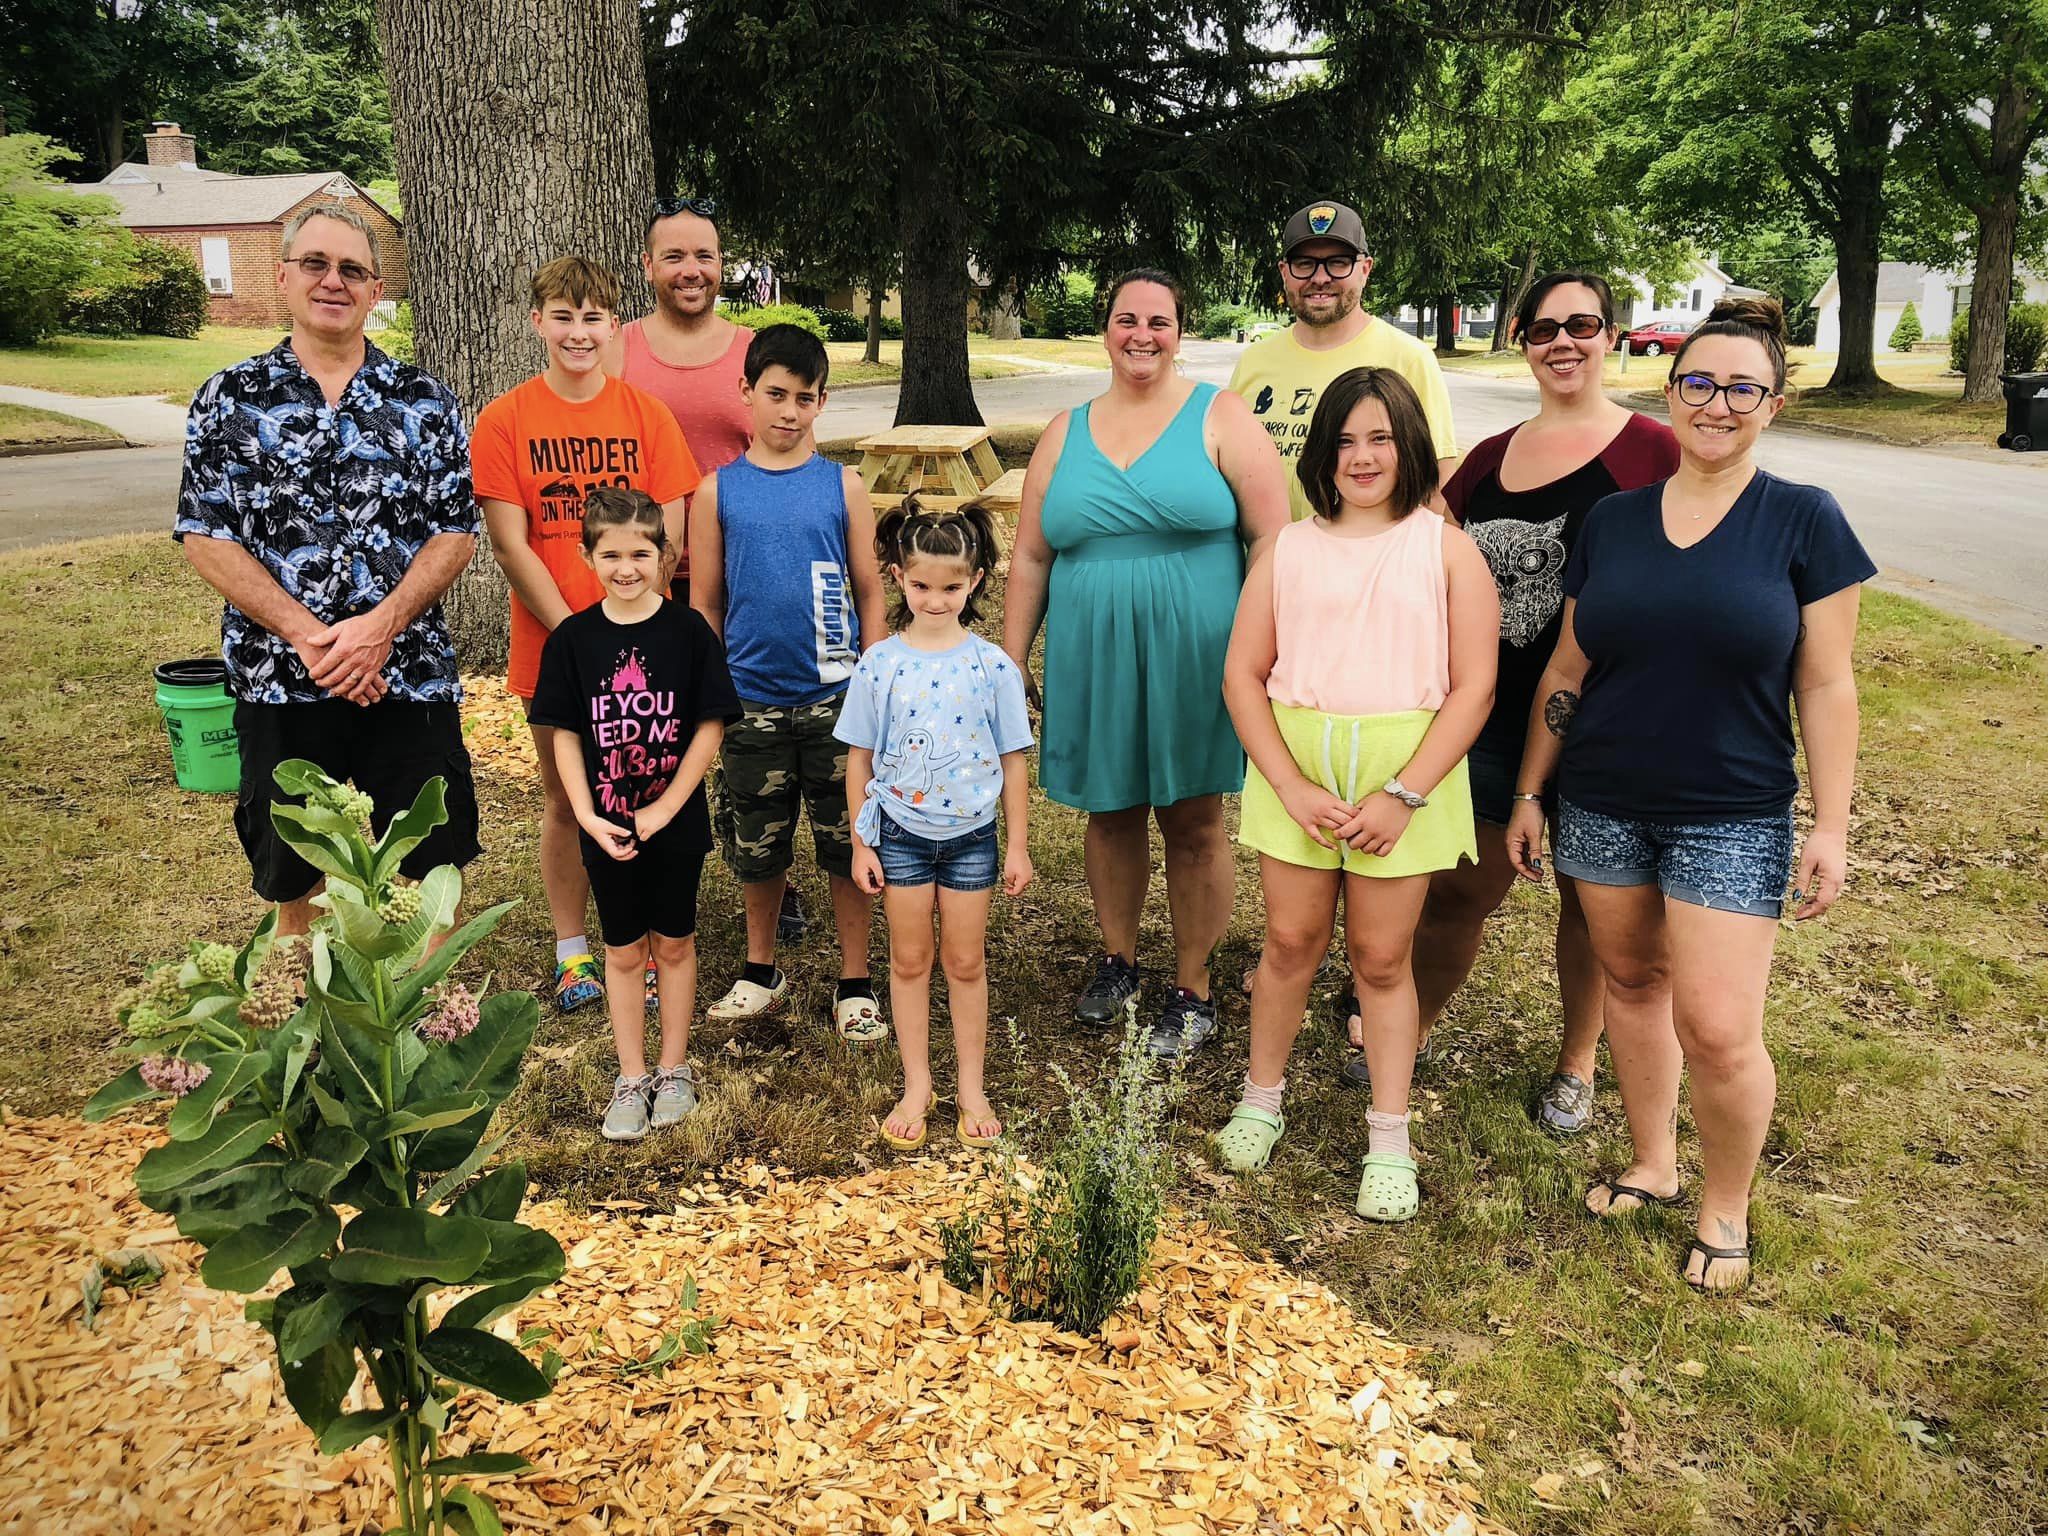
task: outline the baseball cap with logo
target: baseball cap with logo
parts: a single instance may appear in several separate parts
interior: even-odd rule
[[[1310,240],[1327,239],[1350,245],[1357,253],[1369,255],[1361,219],[1358,213],[1350,207],[1332,201],[1320,200],[1297,210],[1288,220],[1283,230],[1283,254],[1290,253],[1298,246]]]

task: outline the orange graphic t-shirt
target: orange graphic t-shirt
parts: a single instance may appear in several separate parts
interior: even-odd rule
[[[658,399],[617,379],[607,379],[602,392],[587,402],[565,401],[539,376],[494,399],[480,414],[471,435],[472,475],[476,497],[519,505],[526,511],[528,543],[547,567],[572,613],[599,602],[603,588],[581,555],[582,501],[588,490],[603,486],[639,489],[664,505],[692,492],[702,477],[673,414]],[[510,600],[511,624],[508,687],[518,697],[532,698],[547,630],[514,593]]]

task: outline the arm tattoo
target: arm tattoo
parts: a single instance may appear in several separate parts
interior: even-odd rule
[[[1544,722],[1553,735],[1561,738],[1566,735],[1579,706],[1579,694],[1566,690],[1558,690],[1551,695],[1544,705]]]

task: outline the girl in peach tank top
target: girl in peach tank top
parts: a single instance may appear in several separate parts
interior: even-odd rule
[[[1240,841],[1259,852],[1268,927],[1253,986],[1250,1057],[1240,1104],[1215,1139],[1224,1165],[1238,1172],[1263,1168],[1282,1133],[1286,1063],[1343,897],[1346,938],[1370,1078],[1369,1140],[1355,1209],[1370,1220],[1407,1221],[1418,1211],[1417,1169],[1409,1144],[1408,1101],[1420,1023],[1410,957],[1431,873],[1477,857],[1465,756],[1489,712],[1497,666],[1499,606],[1491,571],[1474,543],[1425,505],[1436,489],[1437,463],[1426,417],[1412,387],[1391,369],[1356,368],[1332,381],[1317,404],[1296,472],[1317,516],[1284,528],[1256,562],[1241,597],[1225,666],[1225,702],[1250,760],[1240,810]]]

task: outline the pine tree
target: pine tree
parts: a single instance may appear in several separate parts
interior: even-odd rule
[[[1922,339],[1923,331],[1914,306],[1909,300],[1889,337],[1888,344],[1893,351],[1907,353]]]

